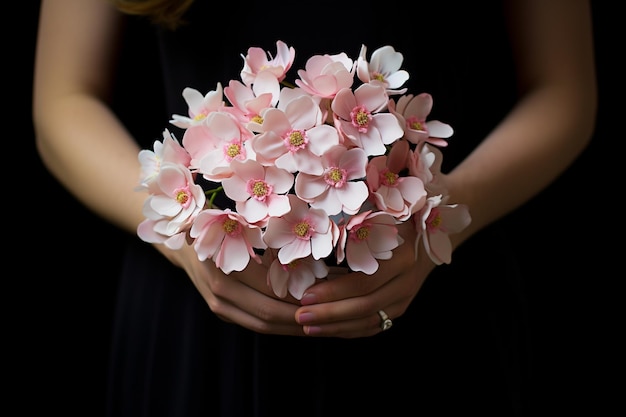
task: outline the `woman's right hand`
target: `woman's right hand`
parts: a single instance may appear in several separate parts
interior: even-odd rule
[[[186,245],[179,250],[172,250],[158,243],[156,248],[175,265],[184,269],[213,312],[224,321],[232,322],[259,333],[304,336],[303,327],[295,321],[295,312],[300,306],[300,302],[288,294],[284,299],[276,296],[268,284],[266,279],[268,267],[251,260],[246,268],[240,272],[235,271],[228,275],[215,266],[212,260],[200,261],[195,251],[191,245]]]

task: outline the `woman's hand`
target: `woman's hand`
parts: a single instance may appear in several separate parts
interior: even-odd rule
[[[305,336],[302,326],[297,323],[294,318],[300,302],[289,295],[282,299],[276,296],[267,283],[267,266],[258,264],[252,259],[243,272],[233,272],[227,275],[214,265],[213,260],[199,261],[197,255],[192,246],[186,246],[179,250],[171,250],[162,245],[154,246],[174,264],[184,269],[213,312],[223,320],[235,323],[258,333]]]
[[[173,263],[184,269],[213,312],[223,320],[235,323],[258,333],[304,336],[321,336],[351,338],[370,336],[382,331],[381,318],[377,311],[384,310],[392,319],[403,315],[434,265],[425,254],[420,253],[416,263],[414,246],[415,234],[411,221],[399,226],[400,232],[406,242],[395,250],[391,260],[381,261],[378,271],[371,275],[346,271],[340,268],[332,268],[328,279],[320,281],[308,289],[300,301],[288,294],[284,299],[276,296],[267,282],[267,266],[251,261],[244,271],[225,274],[209,260],[204,262],[199,261],[193,247],[187,246],[179,250],[170,250],[162,245],[156,245],[157,249]]]
[[[405,242],[394,251],[392,259],[379,262],[379,269],[372,275],[350,272],[332,275],[331,279],[321,281],[308,289],[301,300],[303,306],[295,312],[296,321],[304,326],[304,333],[310,336],[324,336],[348,338],[369,336],[382,332],[381,317],[378,312],[382,309],[392,320],[404,314],[411,302],[418,292],[429,273],[434,269],[435,265],[420,248],[416,262],[414,244],[416,235],[411,221],[399,225],[400,232]]]

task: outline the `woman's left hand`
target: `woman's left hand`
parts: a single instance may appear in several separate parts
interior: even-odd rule
[[[403,315],[421,287],[426,278],[435,266],[420,246],[417,261],[415,255],[415,230],[411,221],[398,225],[399,231],[405,242],[394,250],[392,259],[379,261],[379,269],[372,275],[356,272],[349,272],[334,274],[307,289],[301,300],[302,306],[296,312],[295,316],[298,323],[302,325],[306,334],[310,336],[353,338],[371,336],[383,331],[383,312],[392,320]]]

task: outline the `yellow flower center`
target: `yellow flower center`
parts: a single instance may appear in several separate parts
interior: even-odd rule
[[[309,232],[310,226],[308,223],[304,222],[299,222],[301,223],[296,224],[293,230],[296,235],[301,238],[307,236],[308,232]]]
[[[410,128],[414,130],[425,130],[424,127],[424,126],[421,122],[417,121],[412,121],[414,122],[410,123]]]
[[[336,168],[331,168],[327,174],[328,178],[332,181],[336,183],[341,181],[343,177],[342,175],[342,171],[340,169]]]
[[[289,137],[289,141],[292,146],[301,146],[304,142],[304,138],[301,132],[296,130],[291,133]]]
[[[225,220],[222,225],[223,229],[226,234],[231,234],[238,231],[239,227],[239,223],[238,222],[234,220],[229,218],[229,219]]]
[[[234,158],[238,156],[240,154],[241,148],[239,144],[231,144],[229,145],[228,145],[226,153],[230,158]]]
[[[440,215],[438,213],[436,216],[432,218],[431,223],[431,227],[436,228],[437,228],[441,225],[442,221],[442,219]]]
[[[268,189],[266,183],[262,181],[256,181],[253,186],[252,189],[253,194],[257,197],[261,197],[267,195],[268,191]]]
[[[356,232],[355,234],[358,239],[361,240],[365,240],[368,238],[370,230],[369,227],[360,227]]]
[[[184,190],[181,190],[177,192],[176,197],[176,201],[181,204],[184,205],[189,199],[190,198],[188,193]]]
[[[196,121],[200,121],[206,118],[206,116],[207,114],[206,111],[199,113],[194,116],[193,120]]]
[[[384,174],[385,182],[388,185],[393,185],[395,184],[398,177],[398,175],[390,171],[388,171]]]
[[[368,124],[369,120],[367,112],[366,112],[363,110],[359,110],[355,118],[355,120],[359,126],[363,126]]]

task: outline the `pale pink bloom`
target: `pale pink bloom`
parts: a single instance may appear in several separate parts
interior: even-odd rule
[[[300,300],[307,289],[315,283],[317,279],[325,278],[328,274],[329,268],[323,259],[314,259],[311,255],[307,257],[295,260],[287,264],[282,264],[278,259],[274,259],[270,266],[267,275],[267,282],[277,296],[283,298],[289,293],[295,298]]]
[[[400,97],[396,103],[391,99],[388,106],[389,111],[397,117],[404,129],[405,138],[412,143],[419,144],[423,142],[427,142],[437,146],[444,147],[448,145],[446,139],[453,135],[453,130],[451,126],[437,120],[427,120],[433,105],[433,100],[431,95],[427,93],[422,93],[416,96],[411,94]]]
[[[206,196],[201,186],[195,184],[191,173],[185,166],[177,164],[167,163],[162,165],[156,181],[159,193],[151,194],[146,200],[143,207],[143,213],[146,218],[138,227],[138,234],[140,238],[149,243],[165,243],[169,248],[179,249],[184,242],[184,234],[189,228],[199,212],[203,209],[206,201]]]
[[[186,242],[187,230],[181,230],[180,232],[169,235],[162,234],[158,230],[166,227],[167,221],[166,219],[156,220],[146,218],[138,225],[137,232],[138,237],[144,241],[150,243],[164,244],[168,248],[175,250],[181,249]],[[150,203],[150,197],[148,197],[144,203],[144,207]],[[187,226],[191,227],[191,223]]]
[[[188,116],[174,114],[170,122],[175,126],[186,129],[199,124],[212,112],[222,110],[225,106],[223,98],[223,91],[222,86],[218,81],[216,90],[210,91],[205,95],[193,88],[187,87],[184,89],[182,94],[188,106]]]
[[[332,98],[343,88],[351,88],[354,81],[354,71],[355,63],[344,53],[333,55],[316,55],[309,58],[305,65],[305,70],[298,70],[298,75],[300,78],[295,80],[296,85],[312,95],[324,98]]]
[[[331,221],[327,213],[322,210],[309,207],[307,203],[292,194],[288,194],[291,211],[281,217],[270,217],[263,236],[264,240],[269,248],[278,249],[278,259],[283,264],[288,264],[298,259],[312,255],[314,259],[322,259],[329,255],[337,241],[339,232],[335,223]]]
[[[223,210],[215,209],[207,209],[200,212],[196,218],[190,231],[190,237],[194,238],[194,248],[201,262],[211,258],[217,267],[221,269],[224,273],[229,274],[233,271],[241,271],[248,265],[250,257],[260,264],[262,261],[260,256],[253,249],[265,249],[266,246],[262,239],[262,230],[258,227],[248,224],[242,216],[228,209]]]
[[[272,108],[263,113],[264,118],[262,128],[263,132],[252,139],[252,147],[256,154],[256,160],[265,165],[274,165],[293,173],[298,171],[315,174],[320,174],[324,171],[320,157],[329,149],[339,143],[339,134],[335,128],[322,123],[320,108],[310,96],[302,95],[288,102],[284,110]]]
[[[290,210],[289,200],[286,195],[292,187],[294,182],[293,174],[274,166],[265,167],[253,160],[241,161],[233,160],[231,164],[233,175],[223,180],[222,185],[227,196],[236,203],[236,210],[250,223],[256,223],[264,220],[270,216],[282,216]]]
[[[318,96],[313,96],[300,87],[295,87],[291,88],[287,87],[283,87],[279,95],[279,100],[276,107],[284,111],[289,102],[302,96],[310,97],[320,108],[322,121],[326,121],[329,117],[330,113],[330,99],[325,99]],[[328,124],[332,125],[332,117],[331,115]]]
[[[420,178],[409,175],[400,175],[407,167],[410,152],[409,143],[403,139],[394,143],[388,155],[378,156],[371,159],[367,166],[367,185],[371,196],[377,208],[388,213],[401,221],[405,221],[416,211],[424,205],[427,195],[424,184]]]
[[[395,50],[392,46],[384,46],[377,49],[373,52],[368,63],[366,56],[367,50],[366,45],[362,45],[357,64],[357,77],[364,83],[377,82],[383,85],[389,95],[404,94],[408,88],[401,88],[404,83],[409,79],[409,75],[407,71],[399,69],[403,62],[403,55]]]
[[[356,214],[368,197],[369,193],[367,186],[364,181],[366,174],[367,156],[363,150],[359,148],[348,149],[341,145],[337,145],[325,153],[321,159],[324,169],[320,176],[301,172],[296,176],[295,187],[296,195],[301,199],[308,202],[314,208],[322,209],[331,216],[342,212],[348,214]]]
[[[261,114],[265,109],[276,106],[280,93],[280,85],[275,75],[268,71],[259,74],[254,85],[248,86],[236,80],[231,80],[228,86],[224,89],[224,93],[233,107],[237,110],[242,123],[250,130],[256,132],[260,131],[260,124],[263,122]]]
[[[253,159],[254,153],[251,148],[246,136],[242,131],[239,123],[227,113],[217,112],[210,115],[206,120],[202,128],[202,136],[187,135],[192,129],[187,130],[183,140],[184,145],[194,157],[194,161],[198,160],[198,171],[208,180],[218,182],[232,175],[231,161]],[[199,126],[193,130],[200,131]]]
[[[140,183],[136,190],[147,190],[150,192],[156,192],[155,188],[156,186],[155,182],[162,164],[167,162],[189,166],[191,159],[187,151],[166,128],[163,132],[163,141],[155,141],[153,145],[153,150],[144,149],[139,152],[138,157],[141,166]]]
[[[241,79],[243,83],[249,86],[255,83],[258,75],[264,71],[270,71],[279,81],[283,81],[292,65],[295,58],[295,48],[287,46],[284,42],[280,40],[276,42],[276,56],[274,57],[268,52],[258,47],[250,47],[246,56],[241,55],[244,60],[244,66],[240,74]]]
[[[189,166],[194,171],[198,169],[201,161],[208,153],[216,149],[223,139],[220,135],[214,132],[214,129],[207,125],[207,120],[216,118],[219,120],[226,118],[231,118],[231,116],[222,112],[215,112],[210,114],[207,118],[202,119],[202,122],[186,129],[183,135],[182,143],[189,154],[191,158]],[[231,127],[231,131],[236,132],[240,130],[235,120],[229,120],[223,123]]]
[[[403,238],[399,235],[396,225],[396,218],[382,211],[374,212],[368,210],[352,217],[344,227],[340,227],[341,234],[337,249],[337,259],[338,263],[346,259],[348,265],[352,271],[363,272],[370,275],[377,271],[379,266],[378,259],[387,260],[392,258],[392,250],[404,242]]]
[[[439,265],[443,263],[449,264],[451,261],[452,247],[449,235],[460,232],[471,223],[471,219],[467,205],[461,204],[446,204],[441,195],[428,198],[423,208],[413,217],[416,227],[417,234],[416,245],[421,240],[428,256],[435,264]]]
[[[443,195],[447,194],[447,190],[440,180],[441,176],[441,164],[443,159],[443,155],[440,149],[428,145],[424,142],[416,148],[413,152],[409,154],[408,163],[408,171],[410,175],[415,176],[421,179],[429,196],[441,194]]]
[[[403,129],[394,115],[382,112],[387,106],[389,100],[384,88],[380,85],[370,84],[363,84],[353,92],[350,88],[345,88],[338,92],[332,103],[332,108],[335,118],[335,125],[354,145],[364,149],[368,156],[385,154],[386,150],[385,145],[389,145],[404,135]]]
[[[435,163],[436,155],[429,146],[423,145],[425,146],[419,146],[409,153],[407,160],[408,173],[421,179],[425,185],[429,184],[433,179],[433,173],[430,168]]]
[[[279,99],[276,107],[282,110],[285,110],[289,102],[303,96],[310,97],[318,105],[322,102],[322,98],[318,96],[313,96],[303,89],[298,87],[282,87],[279,94]],[[324,120],[323,116],[321,120]]]
[[[150,186],[154,184],[160,170],[162,159],[163,143],[157,140],[153,144],[153,150],[145,149],[140,150],[138,157],[139,162],[141,166],[140,171],[139,183],[135,190],[137,191],[146,190],[153,193],[153,187]]]

